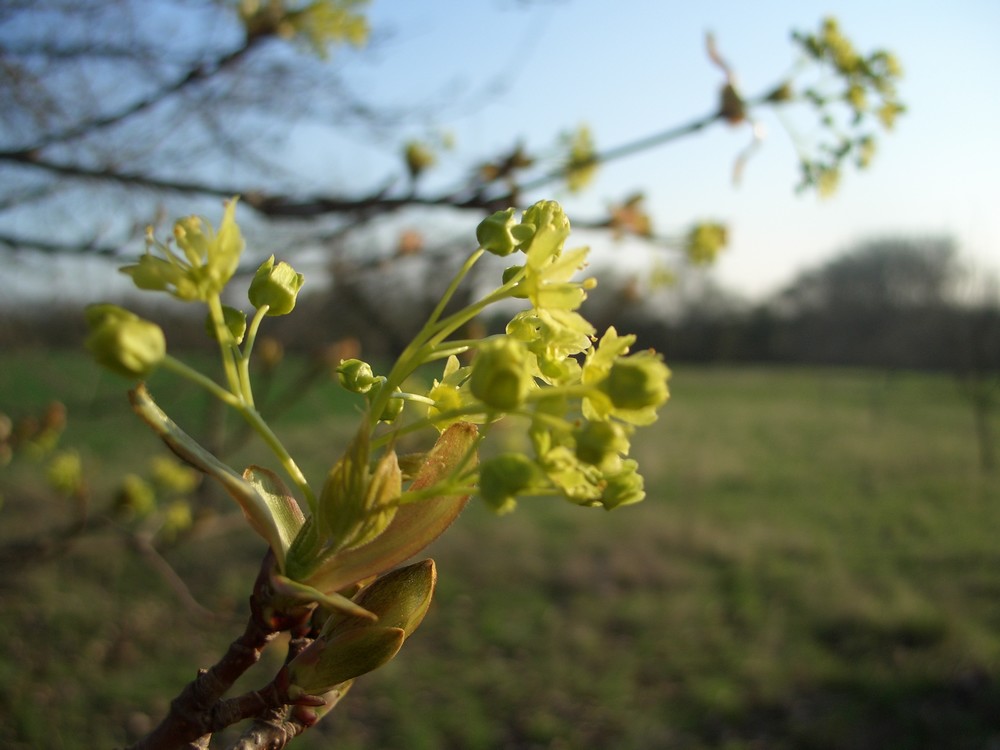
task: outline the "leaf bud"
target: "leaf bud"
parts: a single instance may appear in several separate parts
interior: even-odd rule
[[[286,315],[294,309],[297,295],[304,282],[304,276],[298,273],[287,263],[283,261],[275,265],[273,254],[258,268],[250,285],[248,295],[250,302],[258,309],[268,305],[267,316]]]
[[[527,351],[523,344],[508,337],[502,337],[483,344],[473,362],[469,383],[472,394],[486,405],[501,411],[510,411],[522,404],[532,384],[532,380]]]
[[[327,692],[342,683],[372,671],[391,660],[398,652],[405,638],[405,632],[400,628],[372,627],[351,629],[332,639],[318,638],[292,660],[287,667],[288,688],[287,692],[289,700],[294,701],[305,695],[319,695]]]
[[[304,694],[321,694],[344,682],[373,670],[392,659],[406,638],[419,626],[430,606],[436,582],[436,569],[432,560],[425,560],[382,575],[355,597],[354,602],[379,618],[375,622],[367,618],[335,613],[329,617],[318,638],[288,665],[288,696],[293,700]]]
[[[147,377],[162,361],[166,354],[166,343],[162,329],[153,322],[145,320],[118,306],[107,304],[90,305],[86,311],[86,319],[91,332],[84,343],[97,363],[114,372],[128,378],[141,379]]]
[[[354,602],[376,616],[378,627],[402,628],[406,637],[412,634],[420,624],[429,609],[436,583],[436,568],[433,560],[427,559],[420,562],[396,569],[379,577],[371,584],[354,597]],[[350,629],[361,627],[373,627],[372,619],[354,616],[334,614],[324,628],[323,637],[332,638]]]

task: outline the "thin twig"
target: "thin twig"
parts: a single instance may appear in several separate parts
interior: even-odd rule
[[[274,639],[279,631],[266,622],[261,610],[258,594],[274,563],[273,554],[269,552],[265,557],[251,601],[251,611],[243,634],[231,644],[224,656],[212,668],[199,670],[197,677],[172,701],[169,713],[150,734],[131,746],[128,750],[173,750],[200,742],[207,746],[206,736],[219,727],[213,725],[213,713],[222,698],[240,676],[259,661],[264,648]]]
[[[183,579],[166,559],[158,551],[153,541],[153,535],[146,532],[138,532],[130,536],[129,540],[131,545],[156,572],[161,576],[187,610],[194,615],[208,621],[218,619],[216,614],[198,602]]]

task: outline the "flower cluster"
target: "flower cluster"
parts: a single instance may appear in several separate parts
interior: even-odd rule
[[[874,119],[883,130],[891,130],[898,116],[906,111],[899,97],[898,84],[903,74],[899,60],[889,51],[878,49],[866,55],[859,52],[843,31],[834,17],[824,19],[817,33],[794,33],[793,38],[804,53],[822,72],[816,85],[805,87],[799,96],[818,109],[823,126],[830,132],[831,141],[822,145],[818,157],[801,159],[802,179],[798,189],[815,186],[822,197],[832,194],[837,188],[843,162],[851,157],[859,168],[866,168],[873,159],[876,147],[875,132],[871,124]],[[771,94],[771,102],[786,101],[794,98],[784,85]],[[836,127],[835,106],[847,111],[846,120]]]
[[[233,277],[244,245],[230,201],[218,231],[200,218],[181,219],[174,227],[175,246],[149,238],[147,254],[124,270],[140,288],[164,292],[208,307],[208,331],[220,346],[225,381],[214,381],[169,356],[160,327],[114,305],[96,305],[87,312],[92,331],[87,343],[98,362],[127,377],[141,380],[159,365],[190,379],[239,412],[269,447],[293,485],[293,490],[275,473],[258,465],[238,473],[192,439],[159,408],[143,384],[130,392],[133,408],[181,459],[217,480],[240,505],[250,524],[269,544],[274,564],[267,574],[260,616],[274,628],[301,621],[304,614],[324,612],[312,645],[288,666],[283,689],[290,700],[330,690],[391,659],[425,613],[436,579],[432,563],[388,572],[421,550],[449,526],[475,493],[500,512],[510,510],[520,495],[559,495],[577,504],[611,509],[643,499],[643,481],[628,453],[634,428],[652,423],[668,397],[668,369],[652,351],[628,354],[635,340],[610,328],[600,336],[578,310],[596,281],[573,279],[586,265],[587,248],[565,249],[570,223],[559,204],[542,200],[517,216],[513,208],[485,218],[476,231],[479,246],[462,266],[423,328],[384,375],[359,358],[342,359],[336,373],[341,386],[365,400],[365,413],[354,439],[329,471],[317,493],[255,407],[248,363],[259,326],[266,317],[291,313],[304,279],[289,266],[268,257],[249,284],[248,299],[256,309],[253,317],[221,303],[220,294]],[[453,295],[477,261],[488,253],[521,261],[507,268],[496,288],[474,303],[445,315]],[[524,420],[532,454],[503,452],[480,465],[477,452],[495,423],[505,417]],[[487,308],[506,299],[522,302],[503,332],[480,339],[460,339],[455,336]],[[398,436],[424,431],[437,437],[424,455],[401,463],[393,448]],[[439,378],[419,389],[417,370],[444,364]]]
[[[628,355],[635,336],[621,336],[611,327],[600,337],[578,310],[595,280],[572,278],[586,266],[587,248],[565,249],[571,226],[562,208],[552,201],[541,201],[517,217],[514,209],[497,212],[483,221],[476,230],[481,249],[501,257],[519,257],[523,262],[505,270],[502,285],[485,300],[524,299],[530,305],[513,316],[503,333],[475,341],[454,341],[445,336],[483,309],[483,301],[450,316],[446,327],[433,318],[411,347],[413,357],[388,376],[374,376],[369,365],[354,359],[341,364],[341,382],[356,393],[369,393],[374,384],[399,388],[419,364],[444,357],[444,369],[426,393],[395,392],[400,404],[409,401],[426,404],[426,417],[415,425],[433,425],[440,430],[461,421],[483,424],[484,433],[501,416],[524,418],[534,455],[504,454],[488,460],[472,478],[482,499],[501,512],[513,509],[518,495],[558,494],[577,504],[612,508],[644,499],[643,483],[635,462],[627,457],[632,429],[655,421],[657,411],[668,399],[668,370],[657,354],[649,351]],[[474,353],[471,365],[462,366],[458,354]]]

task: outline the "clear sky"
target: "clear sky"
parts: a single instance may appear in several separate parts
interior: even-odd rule
[[[996,267],[1000,258],[1000,146],[996,135],[1000,121],[997,76],[1000,72],[1000,2],[993,0],[847,2],[769,1],[554,0],[550,2],[373,0],[370,14],[376,30],[391,30],[391,37],[368,57],[359,55],[354,84],[378,102],[428,104],[431,116],[414,124],[409,135],[421,137],[438,125],[451,131],[458,142],[451,158],[457,165],[510,146],[518,134],[533,149],[546,149],[557,133],[587,122],[601,150],[706,114],[715,107],[722,74],[705,57],[704,34],[711,30],[746,95],[757,95],[787,74],[796,58],[789,31],[815,31],[824,16],[832,14],[862,54],[883,47],[896,53],[906,72],[899,91],[909,110],[892,133],[881,137],[878,155],[867,172],[848,171],[832,200],[793,193],[799,172],[793,143],[777,118],[764,117],[767,139],[747,165],[741,185],[732,186],[732,162],[749,141],[749,131],[717,125],[710,131],[607,166],[584,197],[575,200],[556,187],[530,197],[560,198],[573,216],[592,217],[607,203],[642,187],[661,233],[681,232],[691,220],[718,218],[732,225],[732,242],[717,271],[723,283],[755,296],[775,290],[802,268],[813,266],[860,239],[897,234],[947,234],[957,238],[964,256]],[[340,163],[377,182],[387,163],[374,151],[355,149],[352,156],[339,155]],[[476,98],[500,85],[496,97]]]

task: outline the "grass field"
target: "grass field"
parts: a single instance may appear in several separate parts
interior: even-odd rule
[[[970,410],[947,378],[904,373],[676,367],[672,400],[659,423],[634,443],[650,491],[645,503],[608,514],[553,502],[524,501],[516,513],[498,519],[475,504],[432,549],[440,574],[438,596],[421,629],[391,665],[362,679],[332,716],[293,747],[398,750],[525,748],[830,748],[1000,748],[1000,478],[979,473]],[[86,534],[65,553],[25,567],[6,562],[0,576],[0,745],[6,748],[91,748],[120,746],[164,712],[169,698],[239,632],[247,588],[263,550],[254,537],[241,531],[195,539],[166,555],[196,597],[219,616],[208,622],[187,612],[164,581],[111,529]],[[160,449],[127,412],[119,382],[101,376],[73,353],[0,354],[0,410],[19,415],[58,397],[69,405],[68,442],[80,447],[98,500],[126,468]],[[351,427],[351,407],[331,389],[319,389],[276,424],[294,451],[308,450],[314,462],[306,471],[322,471]],[[20,460],[0,472],[0,546],[62,522],[69,512],[40,487],[38,467]],[[164,381],[152,387],[191,421],[204,400]]]

